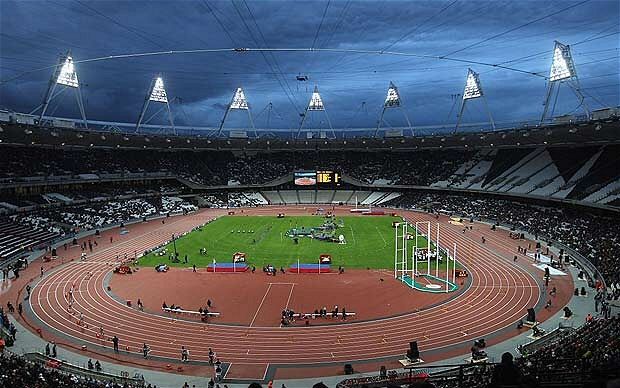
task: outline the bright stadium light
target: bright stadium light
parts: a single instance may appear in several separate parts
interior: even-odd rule
[[[249,108],[243,89],[240,86],[236,91],[232,101],[230,105],[230,109],[235,109],[248,110]]]
[[[479,78],[479,74],[474,72],[472,69],[468,69],[468,73],[467,77],[466,84],[463,95],[463,100],[478,98],[484,95],[481,87]]]
[[[384,107],[399,107],[400,105],[400,98],[397,87],[391,82],[390,83],[384,105]]]
[[[166,91],[164,87],[163,79],[161,77],[157,77],[156,79],[150,95],[149,100],[152,101],[164,103],[168,103],[168,100]]]
[[[79,85],[77,74],[75,70],[74,64],[71,56],[67,56],[58,76],[55,83],[68,87],[77,88]]]
[[[229,113],[233,110],[243,110],[247,111],[248,115],[249,123],[250,124],[256,138],[258,138],[258,133],[255,126],[250,107],[242,87],[238,87],[235,92],[223,116],[217,133],[217,137],[221,137],[224,125]],[[247,137],[247,132],[243,130],[235,131],[235,136]],[[229,132],[228,134],[229,138],[233,132]]]
[[[314,91],[312,94],[307,110],[312,111],[321,111],[325,110],[324,107],[323,102],[319,93],[318,88],[316,85]]]
[[[544,103],[543,111],[539,125],[543,125],[546,120],[553,118],[557,101],[559,96],[559,90],[562,85],[569,87],[577,97],[580,106],[589,120],[590,116],[590,109],[581,90],[578,77],[569,46],[554,40],[553,57],[547,84],[547,91]]]
[[[176,134],[173,117],[171,112],[170,105],[164,85],[162,76],[160,74],[153,77],[149,87],[146,92],[144,102],[136,124],[135,132],[138,133],[142,124],[146,112],[150,102],[160,103],[164,104],[168,114],[168,120],[173,133]],[[160,112],[158,111],[144,121],[145,125]]]
[[[88,124],[76,69],[70,51],[65,54],[60,56],[52,74],[51,74],[47,89],[42,104],[30,112],[32,114],[40,109],[39,120],[39,125],[44,125],[53,119],[45,116],[51,102],[60,95],[67,88],[73,89],[84,128],[88,128]],[[61,91],[57,91],[56,88],[61,88]]]
[[[303,113],[299,114],[302,117],[299,128],[296,135],[296,138],[299,139],[302,129],[309,115],[308,112],[315,111],[323,111],[325,115],[325,118],[332,134],[333,138],[336,138],[336,135],[324,105],[317,86],[315,87],[308,105]],[[312,132],[306,132],[307,139],[312,137]]]
[[[465,110],[466,104],[469,100],[480,98],[482,97],[484,103],[489,117],[489,121],[493,130],[495,130],[495,124],[482,89],[481,84],[478,73],[477,73],[470,68],[469,67],[467,76],[466,83],[462,97],[460,110],[457,116],[457,121],[456,126],[454,132],[457,132]]]
[[[571,78],[575,75],[575,69],[573,64],[572,57],[569,46],[561,43],[555,40],[554,54],[549,77],[549,81],[557,81],[566,79]]]
[[[411,135],[414,136],[414,132],[406,110],[402,104],[402,101],[398,89],[394,83],[391,80],[390,82],[387,93],[381,113],[379,118],[377,122],[377,126],[374,133],[373,137],[377,137],[382,125],[384,121],[384,116],[387,110],[392,108],[396,108],[400,109],[404,116],[407,123],[407,127],[411,131]],[[392,129],[389,135],[392,136],[402,136],[402,130],[398,129]],[[384,132],[384,136],[388,136],[388,131]]]

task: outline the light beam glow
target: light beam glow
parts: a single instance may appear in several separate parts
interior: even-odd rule
[[[165,91],[163,80],[161,77],[157,77],[157,78],[153,87],[149,100],[157,102],[166,103],[168,102],[166,90]]]
[[[553,59],[550,71],[549,80],[550,82],[571,78],[575,75],[575,71],[569,46],[564,45],[557,41],[555,43]]]
[[[241,87],[239,87],[236,91],[229,109],[235,109],[248,110],[249,108],[245,95]]]
[[[478,98],[484,95],[481,86],[479,78],[479,74],[474,72],[472,69],[468,69],[468,74],[464,91],[463,96],[463,100]]]
[[[69,87],[76,88],[79,86],[79,83],[76,71],[75,70],[74,64],[71,56],[67,56],[58,76],[55,83]]]
[[[391,82],[390,83],[390,84],[384,104],[384,107],[399,107],[400,105],[400,98],[397,87]]]
[[[308,110],[311,111],[323,111],[324,107],[323,102],[318,90],[318,87],[315,86],[314,91],[311,98],[308,106]]]

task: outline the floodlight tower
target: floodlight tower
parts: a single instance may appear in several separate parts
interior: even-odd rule
[[[495,124],[490,111],[480,83],[479,74],[475,72],[469,67],[465,88],[462,97],[461,107],[459,113],[457,117],[457,121],[456,126],[454,132],[457,132],[458,128],[460,124],[467,101],[473,99],[482,98],[486,108],[492,128],[495,130]]]
[[[407,122],[408,128],[411,132],[412,136],[415,136],[408,116],[406,110],[402,106],[402,100],[399,94],[398,89],[391,80],[390,82],[386,98],[384,102],[382,111],[379,119],[377,125],[374,135],[375,139],[376,138],[383,122],[383,118],[386,110],[393,108],[397,108],[401,110]]]
[[[55,68],[53,73],[50,79],[43,103],[30,112],[32,114],[40,108],[41,112],[39,118],[40,125],[51,101],[69,88],[74,90],[78,106],[85,129],[88,127],[80,86],[75,66],[70,51],[67,51],[67,54],[60,57],[58,64]],[[62,89],[59,91],[55,91],[59,85]]]
[[[227,108],[221,121],[217,135],[217,137],[220,137],[226,119],[228,115],[231,110],[246,110],[248,114],[249,121],[254,133],[256,138],[259,138],[255,127],[250,108],[242,88],[238,87],[231,100],[227,107]]]
[[[153,78],[146,94],[144,103],[137,122],[135,132],[138,133],[150,101],[164,104],[167,109],[169,122],[174,134],[176,134],[174,123],[167,94],[161,73],[153,77]],[[144,122],[146,123],[161,111],[160,109]]]
[[[305,110],[297,133],[296,138],[299,138],[302,129],[308,115],[308,112],[313,111],[323,111],[327,120],[330,129],[335,139],[336,136],[334,131],[330,120],[326,110],[325,109],[324,105],[317,86],[315,87],[308,105]]]
[[[540,124],[543,124],[549,111],[549,106],[553,95],[555,94],[554,103],[554,107],[559,95],[559,90],[562,83],[567,84],[576,96],[589,119],[590,111],[581,90],[569,45],[565,45],[555,40],[553,58],[551,66],[543,112],[541,117]]]

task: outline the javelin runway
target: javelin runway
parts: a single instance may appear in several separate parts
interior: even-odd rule
[[[258,320],[248,327],[184,321],[141,312],[114,299],[105,291],[104,279],[113,267],[116,255],[133,256],[134,251],[141,252],[166,241],[173,233],[177,235],[226,212],[221,210],[206,210],[191,216],[171,218],[166,224],[157,224],[138,234],[130,233],[111,244],[100,244],[99,251],[90,254],[86,262],[73,261],[58,267],[34,284],[30,301],[31,314],[28,319],[33,326],[47,326],[66,336],[76,345],[87,344],[90,349],[100,346],[111,348],[110,336],[115,335],[120,338],[120,347],[137,354],[146,342],[151,348],[151,356],[179,360],[179,350],[182,345],[190,347],[192,361],[208,361],[208,348],[212,347],[223,361],[234,364],[303,365],[322,363],[339,363],[386,358],[402,358],[412,339],[416,339],[422,353],[442,349],[483,337],[510,326],[524,316],[527,308],[535,306],[540,298],[539,286],[531,274],[513,262],[514,244],[505,233],[501,235],[489,233],[487,226],[486,244],[480,244],[480,231],[462,233],[462,228],[448,224],[446,218],[441,218],[441,245],[451,247],[455,241],[458,245],[458,260],[465,265],[471,276],[471,286],[460,295],[437,306],[421,311],[376,320],[324,326],[294,327],[261,327]],[[398,212],[410,221],[431,221],[434,236],[435,216],[412,212]],[[246,214],[275,214],[284,210],[289,214],[296,209],[289,207],[266,207],[255,212],[251,209],[245,210]],[[67,298],[73,284],[74,314],[67,312]],[[84,317],[85,325],[77,325],[80,311]],[[97,337],[101,326],[105,331],[104,339]],[[281,291],[283,301],[289,289],[283,287]],[[81,252],[75,248],[74,257]]]

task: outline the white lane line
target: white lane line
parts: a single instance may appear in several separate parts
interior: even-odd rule
[[[378,228],[378,227],[375,226],[375,228],[382,239],[384,243],[384,247],[387,246],[387,242]]]
[[[349,224],[350,231],[351,229],[351,234],[353,241],[354,244],[356,244],[356,242],[353,230],[351,226]]]
[[[295,284],[293,283],[291,287],[291,288],[286,304],[286,308],[288,308],[290,301],[294,288]]]
[[[471,286],[472,289],[481,288],[501,289],[506,288],[506,289],[523,288],[540,288],[536,285],[510,285],[506,286]]]
[[[270,283],[259,305],[257,309],[249,326],[250,327],[252,327],[253,323],[254,323],[257,316],[265,300],[270,289],[272,284]]]
[[[291,283],[291,288],[286,304],[285,309],[288,309],[291,297],[294,289],[295,283]],[[280,324],[280,327],[282,327],[282,324]]]

